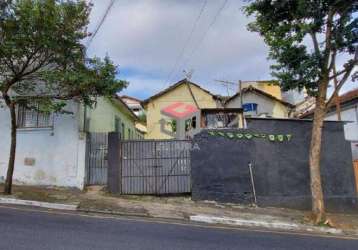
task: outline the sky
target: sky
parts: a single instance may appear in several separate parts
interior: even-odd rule
[[[226,80],[236,82],[240,80],[265,80],[272,79],[269,67],[271,62],[267,59],[268,49],[260,35],[247,31],[247,24],[253,20],[249,18],[241,11],[246,1],[235,0],[116,0],[98,32],[88,47],[88,55],[102,57],[108,55],[119,68],[118,78],[129,81],[129,86],[119,94],[133,96],[141,99],[145,99],[184,78],[186,72],[192,72],[192,80],[213,93],[225,95],[235,93],[236,86],[226,87],[214,80]],[[112,0],[90,0],[94,4],[90,18],[89,31],[94,32]],[[357,83],[349,82],[341,92],[357,87]]]

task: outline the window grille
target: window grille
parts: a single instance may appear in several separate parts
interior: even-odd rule
[[[238,108],[227,108],[225,109],[202,109],[201,115],[202,115],[201,127],[204,128],[208,128],[212,129],[217,128],[234,128],[238,127],[238,116],[242,113],[242,109]]]
[[[37,111],[39,107],[38,104],[32,105],[33,109],[25,105],[19,105],[18,110],[18,120],[17,127],[20,128],[46,128],[53,127],[53,121],[52,116],[50,113],[46,113]]]

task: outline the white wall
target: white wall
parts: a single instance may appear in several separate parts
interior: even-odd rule
[[[344,121],[348,121],[344,126],[346,140],[351,141],[352,149],[353,160],[358,160],[358,104],[357,104],[347,107],[343,108],[341,112],[341,120]],[[326,115],[326,120],[338,120],[337,115],[335,112],[331,112]]]
[[[47,185],[83,188],[85,176],[85,151],[86,141],[84,135],[79,132],[80,125],[79,112],[80,112],[79,105],[74,102],[67,106],[67,110],[71,111],[75,114],[54,115],[54,129],[19,129],[18,131],[16,156],[14,178],[14,183],[20,184],[37,185]],[[6,174],[10,143],[10,116],[7,108],[0,108],[0,181],[4,181]],[[36,160],[34,166],[25,165],[24,158],[32,158]]]
[[[276,118],[287,118],[288,116],[288,109],[282,104],[267,97],[254,93],[250,92],[248,93],[244,93],[243,98],[243,103],[256,103],[258,104],[257,111],[257,115],[267,113],[267,115]],[[240,97],[238,96],[226,104],[226,108],[236,108],[240,107]],[[246,114],[244,115],[248,114],[250,113],[244,113]]]
[[[358,104],[356,104],[342,109],[341,114],[341,120],[344,121],[348,121],[348,123],[344,126],[345,130],[345,136],[347,140],[354,141],[358,141]],[[331,112],[326,115],[326,120],[337,120],[337,116],[335,112]]]
[[[357,119],[358,113],[357,115],[358,104],[354,105],[356,106],[351,106],[342,110],[341,113],[341,119],[344,121],[351,121],[358,122]],[[331,112],[326,115],[326,120],[337,120],[337,117],[336,112]]]

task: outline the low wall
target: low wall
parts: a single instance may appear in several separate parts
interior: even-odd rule
[[[252,202],[252,188],[249,171],[248,164],[252,163],[254,181],[256,190],[258,205],[263,206],[274,206],[307,209],[311,207],[309,168],[308,159],[312,122],[300,120],[256,119],[248,119],[248,129],[242,130],[204,130],[194,137],[194,146],[191,154],[192,172],[192,195],[194,200],[214,200],[222,202],[228,202],[247,203]],[[328,210],[335,211],[345,211],[358,209],[350,143],[344,139],[343,123],[337,122],[325,122],[324,127],[322,146],[321,169],[323,189]]]

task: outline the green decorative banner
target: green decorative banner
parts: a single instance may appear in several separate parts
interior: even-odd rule
[[[232,132],[214,131],[208,131],[209,136],[219,136],[231,139],[246,139],[250,140],[255,138],[266,139],[272,142],[278,142],[291,141],[292,137],[292,134],[276,134],[256,133],[246,133]]]

